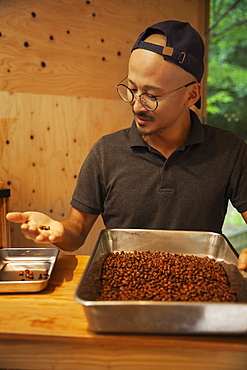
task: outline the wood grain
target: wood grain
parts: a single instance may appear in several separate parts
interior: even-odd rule
[[[10,210],[14,211],[37,210],[46,213],[59,220],[67,216],[73,191],[76,184],[78,172],[88,152],[94,143],[105,133],[109,133],[130,125],[132,119],[129,106],[120,100],[94,99],[48,95],[42,95],[0,92],[0,122],[2,129],[2,134],[0,138],[0,153],[2,161],[1,177],[5,179],[6,187],[11,187]],[[23,238],[18,225],[11,224],[12,246],[31,246],[32,242]],[[99,221],[93,230],[94,240],[83,247],[84,253],[89,253],[103,224]]]
[[[204,32],[201,21],[205,0],[169,0],[165,2],[161,0],[145,1],[133,0],[124,1],[118,0],[96,0],[88,2],[77,0],[50,0],[23,0],[13,1],[3,0],[0,3],[1,24],[0,51],[1,58],[0,71],[1,75],[0,86],[0,91],[25,92],[73,96],[116,98],[112,88],[126,73],[128,60],[131,48],[138,35],[149,25],[167,19],[178,19],[190,22],[203,36]]]
[[[139,369],[194,369],[205,370],[213,369],[236,370],[245,370],[247,358],[247,336],[232,336],[154,335],[118,335],[96,334],[91,332],[82,307],[73,298],[75,290],[88,260],[87,256],[68,256],[60,255],[49,284],[45,291],[33,294],[0,294],[0,368],[34,369],[47,370],[53,369],[68,370],[72,368],[95,369]]]

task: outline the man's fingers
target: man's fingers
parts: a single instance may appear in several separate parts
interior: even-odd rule
[[[29,212],[23,212],[25,213],[17,212],[11,212],[7,214],[6,217],[8,221],[18,223],[26,223],[29,219]]]
[[[247,269],[247,249],[246,249],[244,250],[243,250],[239,256],[238,267],[241,270]]]
[[[60,239],[64,231],[63,226],[60,222],[52,220],[49,216],[38,212],[33,211],[31,212],[11,212],[6,215],[8,221],[17,223],[21,223],[20,227],[23,234],[27,239],[30,239],[37,243],[52,243]]]

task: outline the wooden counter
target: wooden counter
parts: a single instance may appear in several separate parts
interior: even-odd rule
[[[228,370],[247,370],[247,336],[190,336],[162,335],[158,336],[140,335],[101,335],[93,333],[89,330],[87,321],[82,306],[74,301],[74,293],[83,271],[88,260],[88,256],[72,256],[60,255],[56,264],[48,286],[43,292],[27,294],[0,294],[0,368],[14,369],[67,370],[75,369],[92,370],[110,369],[119,370],[136,369],[140,370],[153,369],[181,370],[190,369],[202,370],[206,369],[211,370],[217,369]]]

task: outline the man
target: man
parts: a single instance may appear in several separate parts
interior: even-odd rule
[[[46,215],[37,212],[11,213],[6,216],[9,221],[22,223],[21,228],[24,235],[37,242],[50,242],[65,250],[74,251],[83,244],[98,215],[102,214],[106,228],[137,228],[191,230],[221,232],[222,227],[229,199],[247,222],[247,146],[242,139],[232,132],[201,124],[197,116],[190,108],[194,105],[200,108],[201,100],[201,79],[203,75],[203,65],[204,47],[201,37],[188,23],[176,21],[164,21],[156,24],[148,28],[139,36],[132,50],[129,62],[128,77],[117,86],[118,93],[123,100],[131,105],[134,116],[132,127],[103,137],[96,143],[82,166],[75,191],[71,203],[71,210],[66,220],[59,222]],[[247,269],[247,249],[241,253],[239,260],[239,269]]]

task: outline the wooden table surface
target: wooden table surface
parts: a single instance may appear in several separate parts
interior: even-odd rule
[[[98,334],[91,332],[82,306],[74,301],[74,294],[89,256],[60,255],[55,265],[48,287],[43,292],[24,294],[0,294],[0,369],[14,369],[67,370],[76,369],[91,370],[112,369],[117,370],[136,369],[140,370],[153,369],[165,369],[169,370],[180,369],[213,370],[217,369],[228,370],[247,370],[247,336],[225,336],[161,335],[126,335]]]

